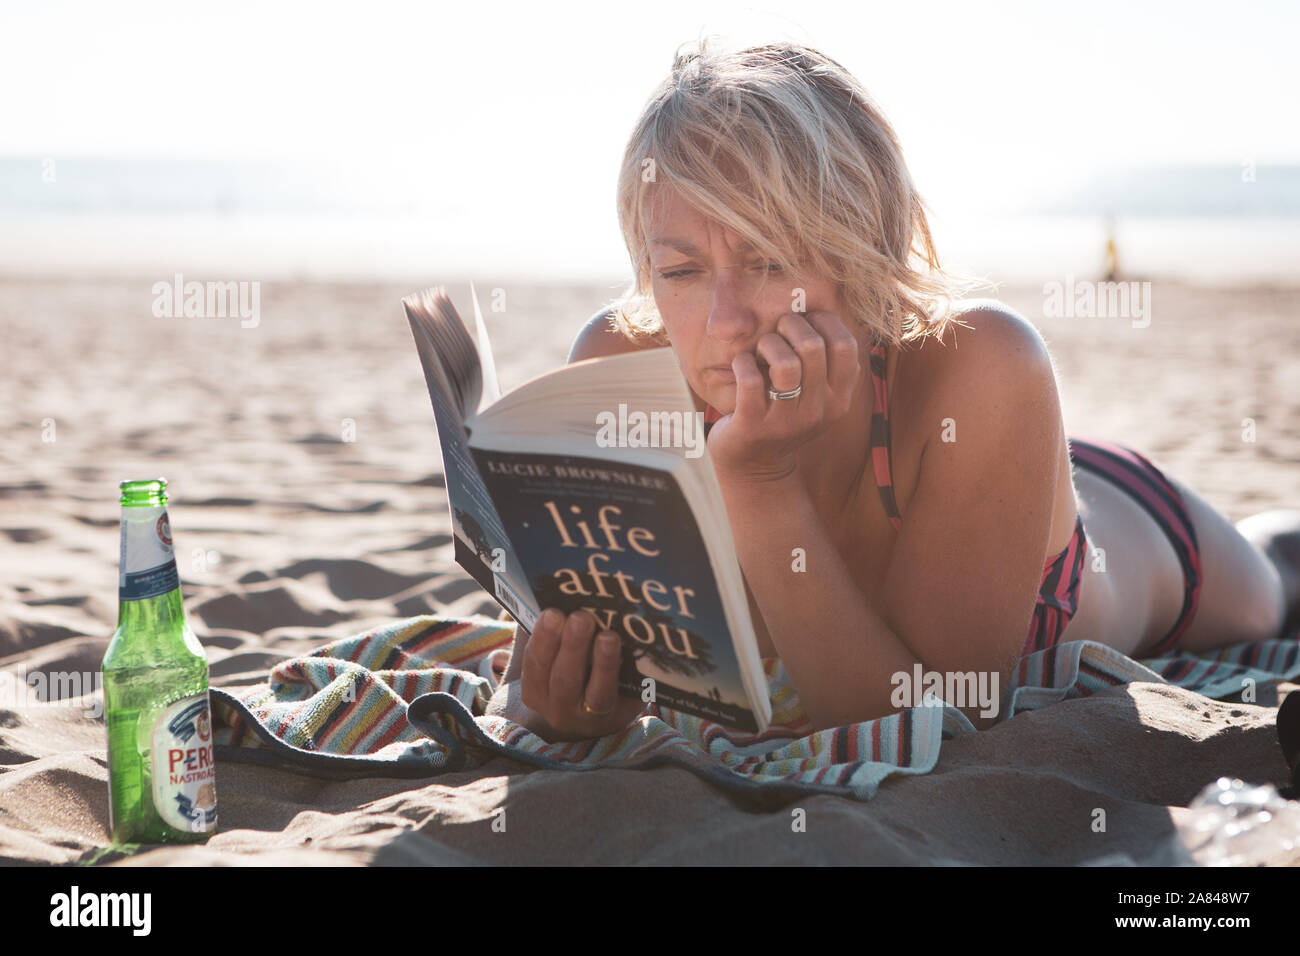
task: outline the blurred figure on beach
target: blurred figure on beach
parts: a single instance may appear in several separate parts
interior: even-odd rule
[[[1105,282],[1113,282],[1118,280],[1120,274],[1115,236],[1115,221],[1113,215],[1108,214],[1105,218],[1104,230],[1106,238],[1103,267],[1103,277]]]

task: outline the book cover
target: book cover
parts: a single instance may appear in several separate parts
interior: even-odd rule
[[[673,474],[632,464],[568,455],[470,449],[522,563],[537,606],[571,611],[588,608],[601,624],[620,636],[624,649],[619,691],[627,696],[644,697],[645,679],[651,679],[656,703],[750,731],[757,730],[740,675],[715,574],[695,520]]]

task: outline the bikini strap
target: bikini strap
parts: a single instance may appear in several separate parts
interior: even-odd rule
[[[870,430],[870,450],[875,480],[884,509],[896,531],[901,531],[901,516],[898,510],[894,493],[890,455],[890,431],[887,390],[886,385],[887,357],[885,347],[878,340],[871,346],[869,365],[873,390],[873,408]]]

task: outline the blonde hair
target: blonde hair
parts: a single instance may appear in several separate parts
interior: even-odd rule
[[[612,323],[629,338],[668,342],[652,293],[646,203],[657,185],[671,185],[693,208],[734,233],[788,273],[815,273],[838,283],[848,312],[882,341],[892,345],[941,334],[952,317],[951,301],[986,282],[945,272],[940,266],[924,207],[907,171],[894,130],[860,83],[839,63],[811,48],[785,41],[731,52],[714,51],[708,38],[677,50],[670,75],[651,96],[627,144],[618,181],[617,214],[636,278],[613,306]]]

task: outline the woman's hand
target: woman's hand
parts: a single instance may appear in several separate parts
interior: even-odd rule
[[[849,410],[861,370],[859,341],[837,316],[824,310],[786,314],[779,319],[776,332],[761,336],[754,352],[737,355],[732,362],[736,391],[736,409],[713,425],[708,438],[709,453],[720,477],[750,480],[779,480],[794,473],[796,450]],[[768,395],[768,387],[779,392],[799,391],[797,397],[775,400]],[[769,378],[765,380],[759,364],[767,365]]]
[[[547,728],[529,728],[552,741],[594,738],[617,732],[627,726],[645,708],[640,700],[619,696],[617,687],[621,655],[621,641],[612,631],[597,632],[597,620],[587,611],[577,611],[567,615],[558,609],[548,608],[540,616],[526,644],[520,681],[522,703],[546,722]]]

